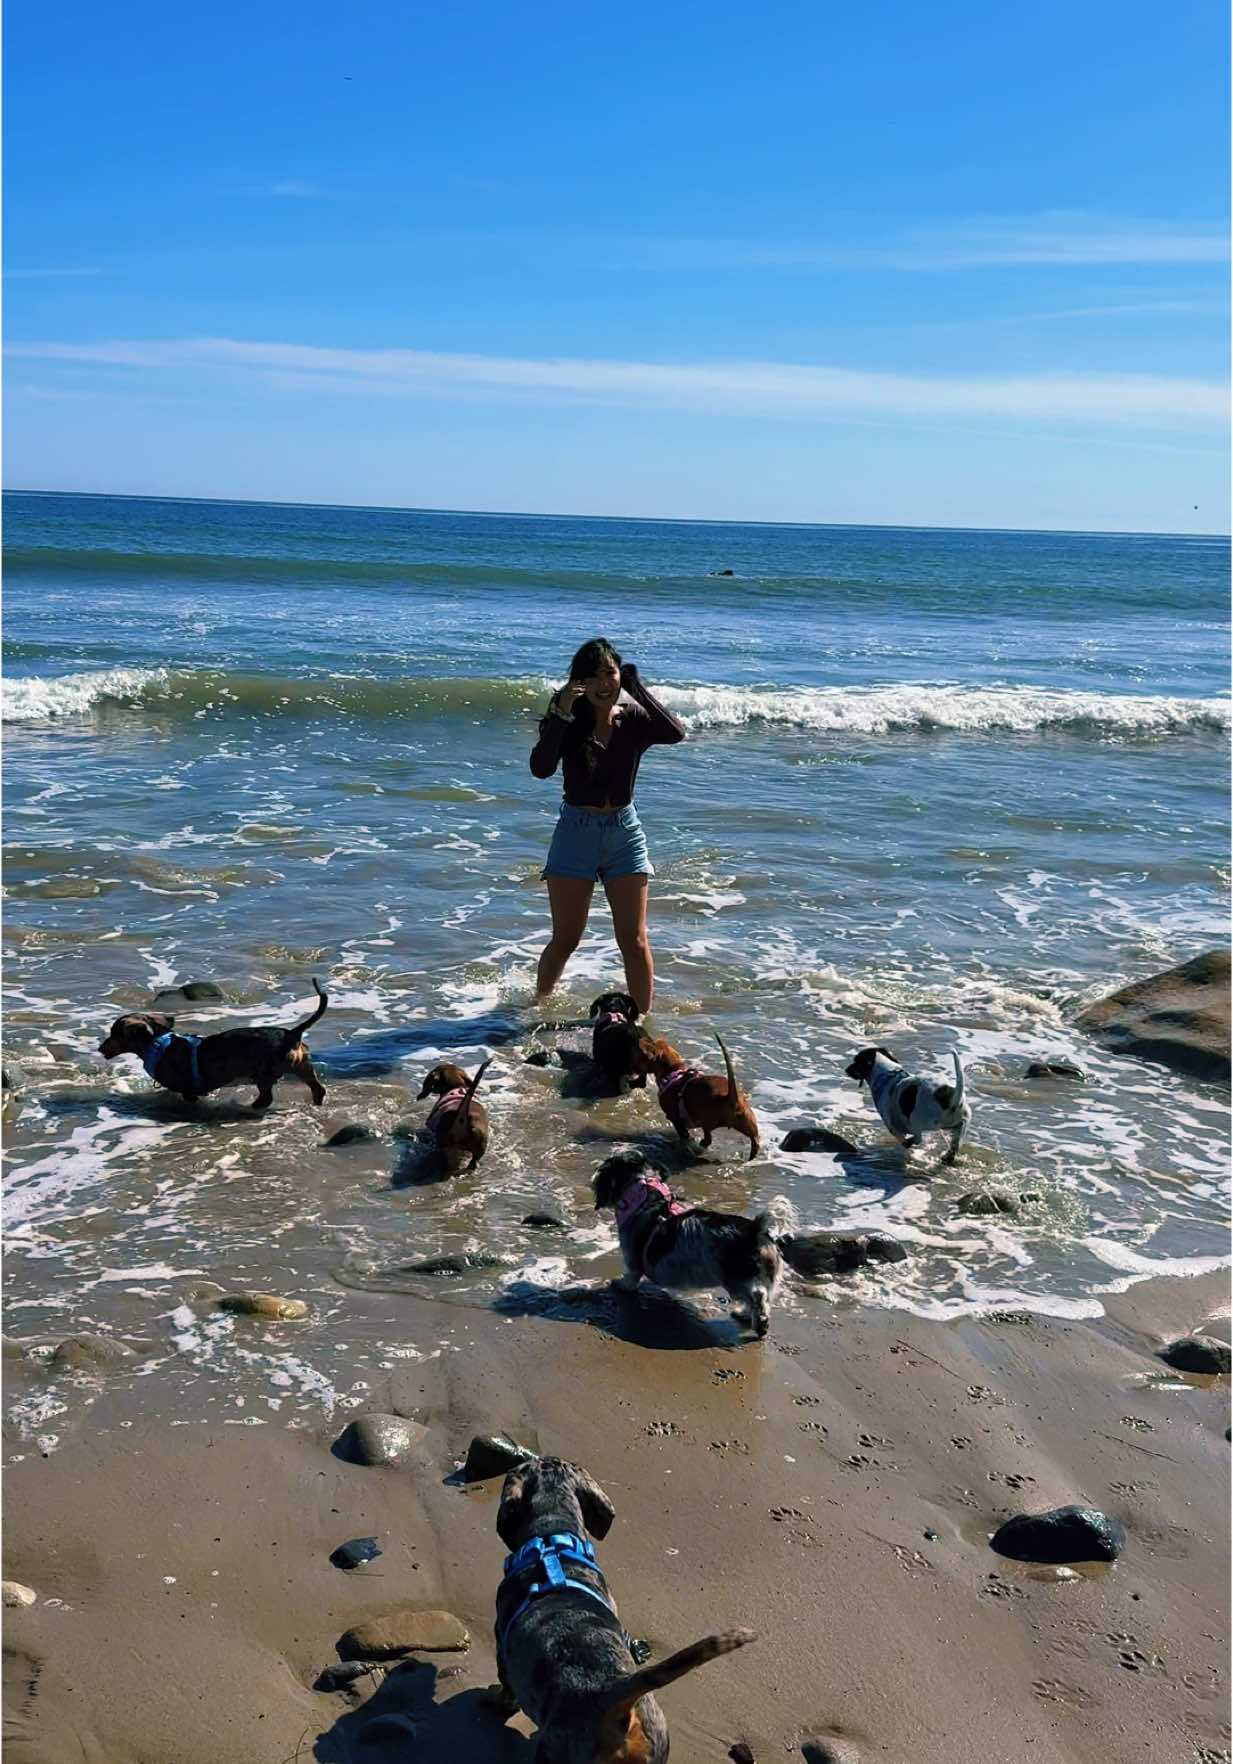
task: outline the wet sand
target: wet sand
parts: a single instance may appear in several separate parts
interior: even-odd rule
[[[524,1720],[503,1728],[480,1694],[494,1677],[491,1618],[504,1551],[493,1529],[500,1479],[462,1488],[451,1476],[473,1433],[499,1431],[588,1465],[618,1513],[598,1555],[627,1626],[660,1656],[711,1630],[748,1624],[761,1639],[662,1692],[677,1764],[717,1764],[742,1740],[758,1761],[799,1757],[804,1740],[845,1737],[860,1759],[899,1764],[1210,1764],[1228,1756],[1229,1380],[1183,1382],[1150,1356],[1157,1345],[1202,1324],[1228,1338],[1228,1276],[1141,1284],[1095,1325],[1017,1314],[944,1325],[887,1312],[816,1304],[805,1318],[776,1313],[765,1345],[740,1345],[664,1300],[629,1301],[613,1329],[564,1316],[510,1316],[402,1296],[408,1337],[446,1350],[370,1380],[364,1408],[412,1416],[427,1428],[411,1465],[395,1469],[347,1465],[329,1451],[353,1411],[306,1426],[223,1407],[203,1418],[200,1386],[189,1403],[170,1369],[113,1377],[49,1457],[27,1442],[6,1444],[5,1574],[37,1591],[37,1604],[5,1612],[6,1759],[14,1764],[237,1764],[531,1761]],[[1122,1521],[1128,1544],[1116,1565],[1061,1577],[994,1556],[986,1538],[1008,1513],[1079,1501]],[[468,1652],[423,1654],[343,1693],[310,1688],[352,1623],[407,1606],[452,1611],[472,1633]],[[327,1561],[338,1543],[374,1533],[384,1555],[350,1575]],[[383,1299],[349,1293],[347,1329],[357,1341]]]

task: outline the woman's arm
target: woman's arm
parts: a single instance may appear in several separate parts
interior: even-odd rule
[[[621,687],[647,714],[643,746],[678,743],[686,738],[686,727],[668,708],[657,701],[640,678],[636,665],[626,662],[621,667]]]
[[[572,722],[572,705],[583,689],[572,683],[551,698],[548,712],[539,724],[539,738],[530,756],[530,770],[537,778],[546,778],[552,775],[560,761],[564,737]]]

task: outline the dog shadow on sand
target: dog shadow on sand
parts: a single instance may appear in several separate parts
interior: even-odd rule
[[[481,1764],[534,1764],[535,1743],[504,1723],[482,1688],[468,1688],[436,1700],[442,1687],[437,1666],[411,1659],[391,1667],[377,1691],[358,1707],[349,1707],[303,1756],[322,1764],[405,1764],[413,1757],[417,1764],[458,1764],[459,1759]]]
[[[506,1286],[494,1300],[491,1308],[503,1316],[535,1316],[589,1327],[634,1346],[655,1351],[684,1351],[734,1347],[754,1339],[727,1315],[706,1315],[684,1294],[678,1294],[645,1282],[633,1293],[609,1283],[595,1282],[555,1288],[519,1281]]]

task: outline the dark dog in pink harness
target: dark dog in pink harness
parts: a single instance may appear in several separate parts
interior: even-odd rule
[[[770,1212],[751,1217],[692,1206],[674,1196],[661,1171],[642,1152],[634,1149],[612,1154],[598,1169],[592,1182],[597,1208],[614,1207],[626,1275],[616,1284],[632,1291],[644,1277],[664,1287],[690,1289],[724,1288],[733,1300],[733,1317],[761,1337],[768,1332],[770,1303],[783,1263],[809,1279],[848,1274],[871,1263],[901,1261],[907,1253],[897,1241],[880,1233],[823,1231],[798,1234],[774,1230]]]

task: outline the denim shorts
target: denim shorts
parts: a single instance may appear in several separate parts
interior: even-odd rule
[[[652,875],[644,833],[634,805],[609,812],[590,811],[566,805],[562,807],[541,877],[559,876],[580,880],[605,882],[636,874]]]

